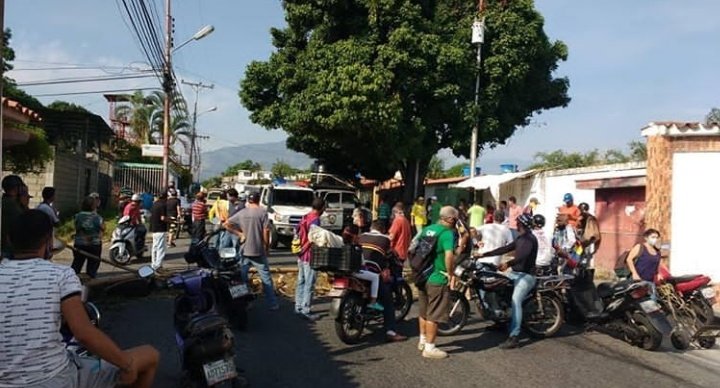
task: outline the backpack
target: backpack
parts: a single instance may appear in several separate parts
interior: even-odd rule
[[[293,239],[291,242],[291,252],[297,255],[301,255],[304,253],[303,246],[307,240],[308,230],[307,219],[307,215],[301,219],[296,228]]]
[[[434,262],[436,254],[438,238],[446,231],[443,231],[433,236],[424,235],[418,238],[409,253],[409,260],[413,275],[415,285],[418,287],[424,287],[434,270]]]

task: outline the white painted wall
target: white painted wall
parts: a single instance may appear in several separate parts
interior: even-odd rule
[[[714,282],[720,281],[720,258],[717,252],[716,243],[718,236],[718,225],[715,214],[711,210],[714,203],[720,196],[720,180],[707,173],[720,167],[720,152],[701,152],[696,153],[674,153],[673,158],[671,226],[672,233],[671,250],[671,271],[673,275],[694,274],[704,274],[712,277]]]

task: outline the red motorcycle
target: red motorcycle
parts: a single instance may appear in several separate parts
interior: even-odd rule
[[[690,305],[702,324],[709,325],[713,323],[715,319],[713,308],[712,306],[716,303],[715,292],[714,288],[709,285],[711,278],[704,275],[688,275],[673,277],[664,266],[660,266],[659,271],[660,279],[657,284],[667,283],[671,284],[676,292],[681,296],[684,301]]]

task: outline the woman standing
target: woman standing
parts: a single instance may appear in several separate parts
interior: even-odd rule
[[[658,249],[660,234],[656,229],[647,229],[644,233],[645,242],[635,245],[629,253],[626,259],[627,266],[630,271],[633,280],[643,280],[651,282],[655,282],[658,272],[661,256],[659,248]]]
[[[102,234],[104,230],[104,226],[102,217],[96,213],[97,207],[97,201],[92,197],[88,196],[83,201],[81,205],[81,211],[75,215],[74,221],[75,229],[74,247],[78,249],[73,251],[73,262],[71,266],[77,275],[80,273],[87,259],[86,273],[92,278],[96,278],[100,262],[92,258],[88,258],[85,254],[78,252],[82,251],[95,256],[100,257],[102,249]]]

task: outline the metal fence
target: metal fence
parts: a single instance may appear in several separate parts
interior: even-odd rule
[[[127,163],[121,162],[116,164],[114,174],[114,183],[117,188],[129,188],[134,192],[144,192],[157,193],[164,189],[164,185],[162,182],[162,165],[158,164]],[[170,170],[170,181],[175,181],[177,175],[174,171]]]

